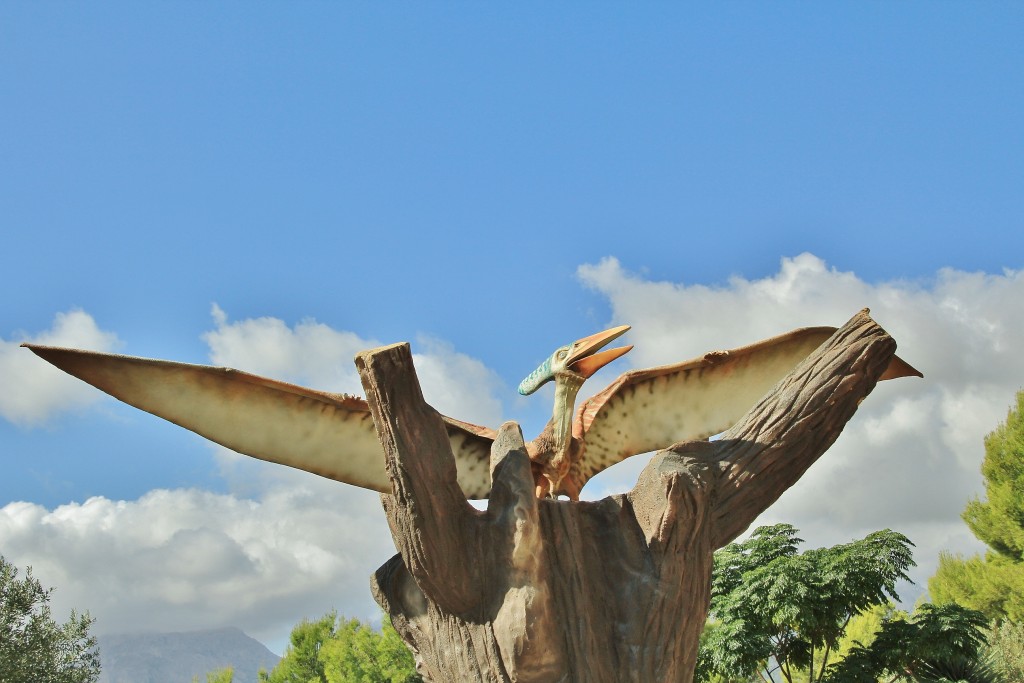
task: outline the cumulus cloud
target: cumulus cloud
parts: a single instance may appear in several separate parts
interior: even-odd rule
[[[214,304],[212,311],[216,328],[204,334],[203,338],[209,346],[211,362],[314,388],[362,395],[361,384],[352,359],[357,352],[383,345],[380,341],[361,337],[351,332],[337,330],[311,319],[304,320],[291,327],[278,318],[264,317],[230,322],[226,313]],[[496,427],[502,419],[502,405],[497,396],[503,387],[499,376],[478,360],[458,352],[448,342],[420,335],[413,345],[413,360],[426,400],[441,412],[461,420]]]
[[[972,550],[979,546],[958,518],[966,500],[980,489],[981,438],[999,422],[1024,379],[1024,358],[1015,353],[1014,342],[1024,337],[1024,277],[1014,271],[992,276],[944,269],[929,281],[868,283],[807,254],[783,260],[778,273],[756,281],[737,277],[718,287],[649,280],[627,271],[614,258],[579,268],[580,281],[607,297],[615,323],[631,323],[634,351],[622,361],[640,367],[676,361],[743,344],[803,325],[840,325],[864,305],[897,340],[901,356],[925,372],[926,380],[907,379],[880,384],[833,447],[758,523],[793,522],[812,545],[838,543],[885,526],[903,531],[918,544],[915,580],[921,585],[934,570],[938,549]],[[370,619],[377,613],[367,590],[369,574],[395,551],[376,494],[216,449],[230,485],[230,493],[159,489],[131,502],[97,498],[49,509],[30,503],[11,503],[0,510],[0,545],[6,557],[20,566],[31,565],[44,584],[56,586],[54,608],[86,607],[98,618],[97,631],[186,630],[233,624],[277,646],[302,616],[318,616],[333,607],[346,614]],[[361,394],[352,355],[381,343],[308,319],[292,325],[271,317],[233,321],[215,306],[213,328],[204,335],[212,362],[321,389]],[[489,368],[442,341],[422,337],[414,342],[414,359],[427,401],[446,414],[491,427],[501,423],[503,384]],[[58,315],[52,330],[31,339],[40,342],[109,349],[117,340],[80,311]],[[97,394],[83,385],[82,398],[68,403],[80,384],[71,381],[16,410],[2,403],[3,416],[30,424],[61,408],[83,406]],[[595,479],[585,490],[592,498],[630,488],[645,460],[634,457]],[[25,337],[0,346],[0,372],[5,383],[16,376],[7,354]]]
[[[476,359],[456,351],[449,343],[427,336],[419,336],[416,345],[422,351],[413,353],[414,364],[427,402],[444,414],[464,421],[495,428],[501,424],[503,416],[503,403],[497,396],[509,393],[498,374]]]
[[[944,269],[928,281],[865,282],[855,274],[831,268],[817,256],[806,254],[783,259],[778,273],[754,281],[737,276],[718,287],[651,280],[627,271],[613,258],[579,267],[580,281],[608,298],[615,323],[633,324],[630,341],[637,346],[628,359],[639,367],[675,362],[714,350],[739,346],[798,327],[842,324],[863,306],[896,339],[900,356],[924,372],[926,379],[905,379],[879,384],[829,452],[756,523],[786,521],[796,525],[811,545],[834,544],[886,526],[905,532],[917,545],[915,580],[921,586],[934,571],[940,548],[972,552],[980,547],[958,516],[969,498],[982,492],[980,470],[983,436],[1003,420],[1016,392],[1024,385],[1024,358],[1016,347],[1024,336],[1024,275],[1014,270],[995,275]],[[629,488],[643,462],[626,462],[594,481],[596,494]]]
[[[252,499],[195,490],[155,490],[134,501],[114,501],[99,497],[50,509],[22,501],[0,508],[0,544],[9,560],[33,567],[34,574],[46,585],[58,586],[52,600],[56,613],[86,607],[97,620],[97,632],[166,631],[236,626],[267,642],[279,641],[303,615],[317,617],[334,607],[347,614],[363,616],[376,614],[368,589],[370,573],[395,552],[375,493],[346,487],[317,485],[313,480],[306,485],[273,488]]]
[[[362,338],[352,332],[337,330],[311,319],[304,319],[290,328],[281,318],[265,317],[229,321],[227,314],[214,303],[212,310],[215,327],[201,336],[210,348],[209,357],[214,364],[229,366],[277,379],[285,380],[313,388],[343,393],[361,393],[359,378],[354,366],[353,357],[359,351],[381,345],[377,340]]]
[[[101,396],[94,390],[19,347],[21,343],[74,347],[102,351],[113,351],[120,343],[115,333],[101,330],[89,313],[79,310],[57,313],[50,329],[37,334],[15,333],[10,340],[0,339],[0,384],[4,389],[0,394],[0,415],[11,422],[23,426],[34,426],[44,423],[53,416],[62,412],[84,408],[98,400]]]
[[[375,620],[378,610],[369,595],[368,580],[373,571],[395,552],[377,494],[292,469],[248,458],[210,444],[228,485],[227,494],[190,490],[154,490],[137,500],[117,501],[99,497],[50,509],[27,502],[10,503],[0,510],[0,547],[7,558],[20,566],[30,565],[44,584],[58,587],[53,599],[56,612],[87,608],[97,619],[97,632],[189,630],[234,625],[280,649],[291,627],[304,616],[316,617],[333,608],[346,615]],[[278,318],[266,317],[231,321],[223,310],[213,306],[213,329],[204,334],[211,362],[334,392],[363,393],[352,359],[357,352],[381,343],[309,319],[290,326]],[[414,361],[426,399],[440,411],[468,421],[496,427],[502,419],[501,382],[495,372],[441,340],[423,337],[414,342]],[[84,312],[59,315],[53,331],[34,337],[34,341],[92,348],[110,348],[117,337],[99,331]],[[68,377],[71,392],[83,386],[88,401],[100,394]],[[23,350],[18,350],[34,369],[52,369]],[[58,372],[52,381],[65,381]]]

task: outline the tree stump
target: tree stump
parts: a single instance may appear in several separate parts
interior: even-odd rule
[[[356,360],[382,446],[394,492],[380,496],[399,553],[380,568],[371,581],[373,594],[415,656],[419,672],[429,681],[536,681],[639,682],[692,681],[700,636],[709,606],[713,552],[736,538],[826,451],[876,383],[895,351],[896,343],[862,310],[773,389],[719,440],[682,442],[657,453],[629,493],[589,503],[535,498],[533,479],[520,428],[513,422],[502,425],[491,453],[492,491],[486,512],[471,507],[457,484],[454,460],[442,420],[423,400],[407,343],[359,353]]]

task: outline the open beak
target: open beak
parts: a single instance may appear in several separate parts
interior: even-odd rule
[[[604,366],[622,356],[632,349],[633,345],[600,351],[603,347],[629,330],[630,325],[623,325],[579,339],[572,344],[567,364],[572,370],[585,378],[589,378]]]

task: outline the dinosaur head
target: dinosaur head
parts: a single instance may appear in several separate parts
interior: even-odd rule
[[[521,395],[532,394],[543,385],[561,375],[577,376],[579,384],[594,374],[601,368],[631,350],[632,346],[621,347],[600,351],[603,347],[629,330],[630,325],[622,325],[579,339],[568,345],[559,348],[534,371],[520,383],[518,390]]]

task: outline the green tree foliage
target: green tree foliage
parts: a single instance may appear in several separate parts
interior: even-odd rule
[[[892,618],[885,620],[869,645],[855,645],[844,659],[830,666],[825,673],[824,680],[830,683],[860,683],[877,680],[941,680],[943,673],[973,671],[983,682],[991,672],[985,666],[981,654],[988,622],[980,612],[964,608],[956,604],[936,605],[925,602],[908,618],[898,613]]]
[[[758,674],[764,681],[828,681],[837,683],[873,681],[885,676],[894,680],[909,677],[924,663],[960,655],[976,660],[987,623],[982,614],[951,605],[940,608],[926,604],[910,619],[890,608],[890,598],[897,599],[895,585],[913,564],[910,540],[891,530],[876,532],[852,543],[798,553],[797,531],[790,525],[781,524],[757,529],[748,541],[732,544],[716,553],[713,577],[710,625],[702,638],[697,679],[745,680]],[[847,638],[851,623],[866,631],[872,620],[879,624],[871,641],[852,642]],[[846,659],[838,659],[837,650],[848,649]]]
[[[423,680],[416,674],[413,656],[392,626],[386,620],[380,633],[354,619],[344,623],[338,630],[337,636],[324,645],[321,655],[325,663],[325,670],[328,683],[410,683]]]
[[[923,663],[915,675],[915,680],[921,683],[1003,683],[1004,679],[991,662],[983,659],[973,658],[954,657],[936,661]]]
[[[1024,621],[1024,392],[1018,392],[1015,407],[1010,410],[1005,422],[986,437],[982,473],[985,480],[986,500],[975,499],[969,502],[963,514],[964,519],[975,535],[990,548],[985,557],[976,556],[969,558],[947,553],[941,554],[938,572],[929,581],[929,592],[933,601],[940,603],[956,602],[983,612],[991,618]]]
[[[93,622],[87,613],[79,615],[73,611],[67,623],[60,625],[52,618],[49,603],[52,589],[46,589],[32,576],[31,568],[27,569],[23,579],[18,579],[18,569],[0,555],[0,680],[4,683],[93,683],[99,677],[100,666],[95,637],[89,636],[89,628]]]
[[[716,553],[712,584],[711,614],[718,626],[708,637],[702,664],[721,675],[742,677],[767,670],[770,661],[776,661],[782,677],[791,682],[799,669],[807,669],[813,677],[825,669],[851,618],[872,605],[884,604],[895,595],[895,582],[907,578],[906,571],[913,564],[910,540],[892,531],[878,532],[854,543],[799,553],[797,531],[787,524],[758,528],[747,542],[731,544]],[[824,653],[815,661],[815,650]]]
[[[233,683],[234,679],[234,668],[229,666],[206,673],[206,683]],[[199,683],[199,679],[197,676],[193,678],[193,683]]]
[[[836,659],[843,659],[857,646],[867,646],[872,643],[885,622],[895,618],[908,618],[906,613],[897,609],[893,603],[875,605],[859,613],[851,618],[836,650]]]
[[[332,611],[316,621],[305,620],[292,629],[290,643],[278,665],[270,673],[262,672],[259,680],[266,683],[415,683],[423,680],[416,674],[413,657],[391,625],[386,620],[380,633],[356,619],[345,620]]]
[[[1004,621],[992,628],[988,635],[988,643],[984,651],[988,659],[992,661],[994,668],[1002,674],[1006,683],[1024,683],[1024,623],[1015,623],[1008,621]]]
[[[266,678],[267,683],[327,683],[323,662],[320,656],[321,649],[326,642],[335,636],[336,630],[337,614],[333,611],[315,621],[304,620],[294,627],[290,635],[290,642],[277,666],[272,670]]]
[[[955,602],[983,612],[991,619],[999,620],[1006,619],[1017,622],[1024,621],[1024,563],[1014,561],[991,551],[983,558],[977,555],[967,558],[943,551],[940,555],[938,568],[935,575],[928,580],[929,593],[933,601],[940,604]]]
[[[963,517],[976,536],[997,553],[1018,562],[1024,560],[1024,470],[1024,391],[1018,392],[1016,406],[1009,411],[1006,421],[984,439],[986,455],[982,465],[982,473],[986,483],[986,501],[975,499],[967,504]]]

